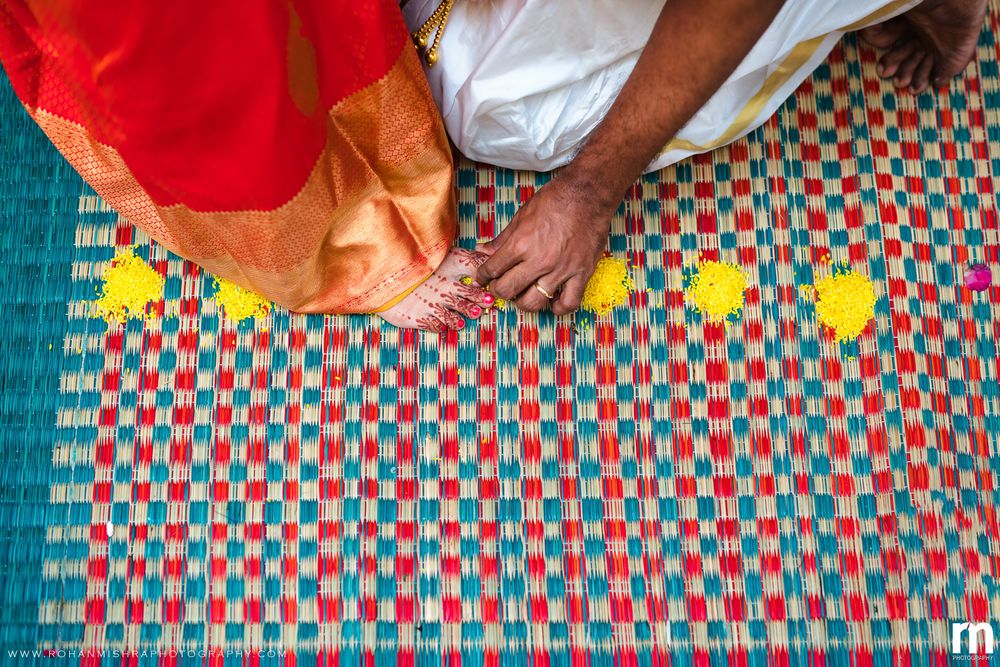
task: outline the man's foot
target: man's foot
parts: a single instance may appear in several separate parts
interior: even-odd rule
[[[477,319],[485,310],[493,305],[494,297],[472,282],[478,268],[487,258],[486,254],[453,247],[446,258],[432,275],[397,304],[378,314],[390,323],[403,328],[414,328],[434,332],[441,332],[448,328],[458,330],[465,326],[465,318]]]
[[[988,0],[926,0],[901,16],[859,31],[861,37],[872,46],[889,50],[881,58],[878,65],[879,76],[891,79],[897,88],[908,88],[916,94],[931,85],[940,87],[962,72],[975,55],[979,35],[985,19]]]

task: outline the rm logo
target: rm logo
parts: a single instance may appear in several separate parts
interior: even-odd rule
[[[951,646],[952,654],[980,655],[984,653],[990,655],[994,653],[994,632],[991,623],[951,623]],[[963,641],[963,636],[968,636],[967,643]],[[979,650],[982,645],[982,651]]]

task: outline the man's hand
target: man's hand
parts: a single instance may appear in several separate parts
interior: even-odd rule
[[[533,313],[550,307],[556,315],[568,314],[579,307],[587,283],[606,246],[613,209],[576,184],[566,174],[555,179],[540,189],[517,213],[505,229],[493,240],[482,245],[480,249],[492,255],[478,270],[477,279],[480,284],[489,285],[492,293],[504,299],[515,300],[518,308]],[[551,302],[534,284],[554,296]]]
[[[576,309],[606,242],[612,214],[627,189],[660,150],[725,81],[774,19],[785,0],[669,0],[663,7],[648,42],[614,104],[573,161],[521,209],[500,236],[482,248],[494,256],[479,268],[478,281],[503,298],[516,299],[518,307],[534,312],[547,306],[548,300],[532,283],[555,296],[551,309],[559,315]]]

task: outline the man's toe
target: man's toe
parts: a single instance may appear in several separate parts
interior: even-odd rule
[[[926,89],[930,83],[931,74],[934,68],[934,64],[935,60],[932,56],[928,55],[923,60],[917,68],[914,73],[911,80],[910,87],[911,91],[915,93],[919,93]]]
[[[914,75],[923,62],[930,56],[923,51],[918,49],[912,56],[901,63],[897,71],[893,82],[896,87],[901,88],[906,88],[910,86],[913,80]]]
[[[908,40],[890,49],[879,61],[878,70],[879,75],[884,78],[891,78],[895,77],[901,66],[911,58],[917,52],[919,45],[915,40]]]

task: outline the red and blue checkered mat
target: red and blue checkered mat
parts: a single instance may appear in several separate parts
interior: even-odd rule
[[[1000,620],[998,502],[1000,498],[1000,287],[974,294],[960,284],[966,263],[1000,264],[996,193],[1000,186],[1000,78],[995,10],[982,37],[977,67],[943,94],[898,95],[874,76],[874,54],[848,39],[765,127],[727,148],[645,177],[629,193],[614,222],[610,249],[631,261],[636,288],[631,306],[591,323],[504,311],[441,337],[396,330],[373,318],[300,316],[276,310],[265,322],[234,324],[220,316],[209,277],[135,233],[76,179],[4,91],[2,117],[20,144],[3,148],[0,176],[6,270],[4,343],[28,350],[4,359],[2,548],[0,658],[16,664],[35,656],[89,662],[241,663],[452,664],[870,664],[947,662],[952,622]],[[166,297],[154,319],[112,329],[87,314],[104,263],[132,242],[166,278]],[[872,277],[878,293],[875,321],[857,343],[842,349],[823,333],[799,289],[829,271],[825,254]],[[496,233],[546,177],[461,163],[458,174],[462,245]],[[743,316],[730,328],[705,323],[683,303],[681,276],[701,254],[740,264],[750,284]]]

